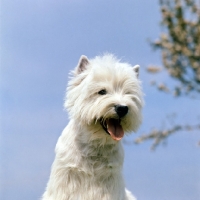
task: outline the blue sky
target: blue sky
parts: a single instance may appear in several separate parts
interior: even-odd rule
[[[1,0],[1,53],[0,84],[1,110],[0,161],[1,165],[0,192],[0,199],[9,200],[20,200],[24,199],[31,200],[39,199],[45,189],[54,155],[54,148],[57,140],[62,130],[68,123],[67,113],[63,112],[63,100],[69,71],[75,67],[80,56],[84,54],[91,58],[105,52],[110,52],[128,62],[141,65],[141,72],[140,77],[143,83],[146,104],[143,111],[144,120],[139,132],[125,139],[130,141],[149,131],[153,128],[165,128],[169,126],[166,116],[176,112],[177,116],[173,123],[189,124],[196,124],[199,120],[200,109],[199,104],[199,99],[180,98],[176,99],[169,95],[161,93],[150,86],[149,82],[154,79],[171,85],[172,80],[163,72],[157,77],[148,74],[144,69],[150,64],[161,64],[159,53],[151,50],[148,39],[154,40],[158,37],[161,30],[159,26],[160,17],[158,1],[141,0],[143,1],[125,0],[115,1],[98,0],[94,1],[84,0],[38,0],[34,1],[28,0],[11,1]],[[158,147],[154,152],[150,151],[151,141],[138,145],[124,145],[126,157],[125,156],[124,174],[127,186],[139,200],[200,200],[200,148],[196,145],[200,139],[198,131],[192,132],[179,132],[167,140],[167,145]]]

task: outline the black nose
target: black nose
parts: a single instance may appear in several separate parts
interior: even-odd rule
[[[120,105],[116,105],[115,108],[115,110],[117,114],[119,117],[120,118],[124,117],[128,112],[128,106]]]

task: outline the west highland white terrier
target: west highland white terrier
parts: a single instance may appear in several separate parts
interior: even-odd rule
[[[121,140],[125,133],[130,133],[137,130],[141,122],[141,111],[143,103],[140,82],[138,78],[139,70],[139,65],[133,67],[127,63],[123,63],[118,60],[111,54],[107,54],[90,60],[85,56],[81,56],[78,65],[72,73],[73,76],[69,82],[64,106],[68,111],[70,119],[69,123],[64,130],[58,140],[55,150],[56,154],[48,184],[42,200],[136,200],[125,187],[122,171],[124,156]]]

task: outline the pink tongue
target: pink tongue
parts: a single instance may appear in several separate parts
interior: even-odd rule
[[[108,126],[107,129],[111,136],[114,140],[122,140],[120,139],[124,136],[124,132],[121,125],[120,126],[120,122],[116,119],[109,119],[106,121]]]

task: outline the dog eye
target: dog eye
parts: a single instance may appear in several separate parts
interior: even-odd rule
[[[104,89],[102,90],[101,90],[97,93],[101,95],[106,95],[107,93],[108,92]]]
[[[133,93],[129,92],[124,93],[127,95],[131,95]]]

